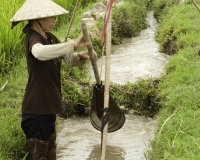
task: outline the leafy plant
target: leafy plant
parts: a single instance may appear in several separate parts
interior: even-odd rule
[[[139,1],[137,2],[129,0],[130,1],[124,2],[124,4],[123,5],[115,7],[113,10],[113,14],[112,29],[113,33],[112,34],[112,43],[115,44],[121,43],[121,39],[126,37],[127,38],[133,37],[139,35],[140,31],[148,26],[146,24],[146,19],[147,11],[146,6],[147,4],[143,1],[139,3]]]
[[[17,24],[20,25],[13,30],[11,30],[11,22],[9,25],[9,22],[12,17],[17,9],[23,2],[24,1],[16,0],[7,0],[9,1],[4,1],[1,3],[0,12],[1,16],[0,21],[0,31],[1,29],[0,36],[0,75],[7,73],[8,71],[12,69],[13,66],[17,64],[18,60],[22,55],[23,43],[23,37],[21,29],[22,24]]]

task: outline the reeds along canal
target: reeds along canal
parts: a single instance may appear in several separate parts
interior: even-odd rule
[[[147,20],[149,27],[141,32],[140,36],[128,39],[125,40],[123,44],[114,47],[114,52],[111,57],[110,76],[110,80],[115,83],[123,85],[128,82],[135,83],[138,79],[152,77],[157,79],[163,71],[165,65],[171,57],[158,51],[158,44],[155,42],[154,37],[157,23],[152,11],[147,14]],[[73,117],[65,120],[61,119],[58,121],[57,148],[57,159],[60,160],[100,160],[101,137],[101,133],[93,128],[88,117]],[[156,125],[156,119],[148,118],[141,116],[129,114],[126,114],[126,121],[123,127],[118,131],[108,134],[107,150],[106,157],[107,160],[138,160],[145,159],[144,152],[149,149],[149,142],[154,136],[154,132]],[[98,60],[98,65],[100,71],[102,67],[102,79],[104,79],[104,57]],[[90,69],[92,77],[94,72]],[[94,76],[93,79],[95,81]]]

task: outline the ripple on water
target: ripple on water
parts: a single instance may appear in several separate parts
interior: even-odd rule
[[[153,15],[153,12],[149,12],[147,19],[148,24],[149,22],[149,27],[141,32],[140,36],[131,38],[130,39],[126,39],[124,43],[115,47],[114,46],[114,51],[111,56],[110,75],[110,81],[119,84],[123,85],[129,82],[133,83],[142,78],[147,78],[151,77],[154,78],[158,78],[163,71],[164,71],[164,67],[170,58],[170,56],[158,51],[159,45],[154,39],[154,35],[156,28],[156,20]],[[97,61],[98,68],[103,81],[105,78],[105,56]],[[89,70],[92,77],[92,81],[95,81],[94,74],[90,62],[89,65]]]

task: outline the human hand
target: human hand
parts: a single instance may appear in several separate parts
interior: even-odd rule
[[[89,45],[91,43],[89,42],[85,42],[84,36],[82,35],[78,37],[74,42],[74,49],[85,47]],[[91,34],[89,34],[89,35],[91,39]]]
[[[85,52],[80,52],[78,53],[79,59],[80,61],[84,61],[85,60],[86,61],[90,58],[88,52],[89,51],[83,51]]]
[[[98,57],[97,53],[95,53],[97,52],[93,50],[93,55],[94,53],[93,57],[94,55],[94,60],[97,61]]]
[[[84,52],[79,53],[79,56],[80,60],[85,60],[83,59],[87,60],[91,58],[90,57],[88,51],[84,51]],[[99,58],[98,57],[97,53],[93,50],[93,57],[95,61]]]

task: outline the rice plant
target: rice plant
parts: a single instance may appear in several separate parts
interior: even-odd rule
[[[21,24],[13,30],[11,28],[11,23],[9,23],[10,19],[11,19],[15,12],[23,2],[24,1],[16,0],[9,0],[5,1],[2,1],[1,3],[0,12],[1,16],[0,21],[0,31],[1,29],[0,36],[0,73],[1,75],[7,72],[11,69],[13,65],[15,65],[17,61],[21,55],[22,45],[23,41],[23,37],[21,29]]]

